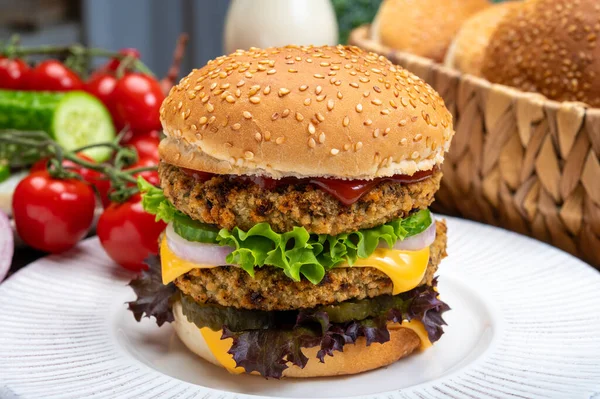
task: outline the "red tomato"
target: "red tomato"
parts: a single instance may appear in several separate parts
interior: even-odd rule
[[[116,110],[115,103],[113,100],[113,95],[117,80],[113,74],[102,72],[95,72],[85,84],[85,90],[99,99],[108,109],[113,119],[116,129],[120,130],[126,125],[119,116]]]
[[[26,89],[27,85],[27,80],[30,68],[22,59],[11,59],[4,57],[0,57],[0,88],[4,89],[15,90]]]
[[[138,173],[134,175],[135,177],[140,176],[142,177],[150,183],[156,186],[158,186],[160,182],[159,176],[157,170],[147,171]],[[158,162],[152,159],[147,158],[145,159],[141,159],[136,163],[127,169],[135,169],[139,168],[157,166]]]
[[[115,72],[118,68],[120,66],[121,60],[120,60],[116,58],[112,58],[102,69],[109,71]],[[125,48],[120,50],[119,49],[119,53],[126,56],[133,56],[134,58],[139,59],[140,57],[140,51],[134,48]]]
[[[55,60],[47,60],[40,63],[32,69],[29,75],[29,82],[28,87],[30,90],[43,91],[64,91],[83,90],[83,83],[77,74],[59,61]]]
[[[158,255],[158,238],[167,225],[163,222],[156,222],[154,215],[146,213],[143,209],[140,195],[135,195],[123,204],[113,203],[102,213],[97,226],[97,234],[104,249],[113,260],[124,268],[134,271],[139,271],[148,268],[142,262],[150,255]]]
[[[96,187],[102,203],[105,207],[109,204],[108,193],[110,189],[110,181],[105,178],[101,173],[91,169],[83,167],[68,160],[64,160],[62,165],[69,168],[74,172],[80,175],[83,179],[83,180],[91,185]],[[48,159],[43,159],[33,164],[29,173],[33,173],[47,170]],[[77,154],[78,157],[88,162],[92,163],[96,162],[84,154]]]
[[[152,77],[139,73],[129,73],[119,79],[114,91],[114,99],[117,112],[124,122],[129,124],[133,131],[144,131],[157,130],[161,128],[159,117],[159,109],[165,97],[158,81]]]
[[[46,171],[39,171],[28,176],[18,184],[15,190],[12,203],[13,211],[13,216],[19,236],[31,247],[44,251],[54,253],[64,252],[77,244],[87,233],[92,223],[95,206],[95,196],[93,190],[85,183],[76,179],[66,180],[53,179]]]
[[[130,138],[125,141],[125,144],[133,147],[136,149],[139,159],[150,159],[155,161],[157,164],[159,160],[158,146],[160,142],[159,135],[157,131],[151,131],[144,133],[136,133],[132,134]]]

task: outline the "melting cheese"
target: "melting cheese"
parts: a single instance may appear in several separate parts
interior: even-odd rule
[[[210,351],[220,364],[232,374],[239,374],[245,371],[243,367],[237,367],[232,355],[228,353],[233,343],[233,338],[228,338],[223,340],[221,339],[222,331],[214,331],[209,328],[205,327],[199,329]]]
[[[430,251],[428,247],[417,251],[404,251],[391,249],[379,248],[368,258],[364,259],[358,258],[353,267],[372,267],[386,274],[393,281],[393,296],[408,291],[419,285],[425,275],[430,255]],[[178,277],[196,268],[211,268],[216,266],[197,264],[180,258],[172,252],[167,243],[167,241],[164,237],[161,243],[160,253],[162,266],[162,280],[165,285],[173,281]],[[350,267],[347,265],[343,265],[339,267]]]
[[[239,374],[245,371],[243,367],[238,367],[232,355],[228,353],[232,345],[233,340],[229,338],[221,340],[222,331],[216,332],[207,327],[199,329],[205,341],[207,346],[213,355],[221,365],[229,372],[233,374]],[[416,320],[408,321],[404,320],[402,324],[394,323],[388,323],[388,330],[396,330],[400,328],[407,328],[416,333],[420,340],[420,351],[429,348],[432,344],[429,339],[426,331],[422,323]]]

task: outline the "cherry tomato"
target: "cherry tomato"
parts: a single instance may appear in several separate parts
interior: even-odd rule
[[[117,70],[121,63],[121,60],[116,58],[112,58],[103,68],[100,68],[107,71],[113,72],[117,71]],[[140,51],[134,48],[125,48],[120,50],[119,49],[119,53],[125,56],[132,56],[137,59],[141,58],[140,57]]]
[[[110,189],[110,181],[104,177],[101,173],[91,169],[83,167],[68,160],[63,160],[63,166],[69,168],[74,172],[80,175],[83,179],[83,180],[96,188],[100,197],[101,201],[104,206],[107,206],[109,202],[108,197],[108,193]],[[47,170],[48,159],[42,159],[33,164],[29,173],[33,173]],[[80,153],[76,155],[83,160],[92,163],[96,162],[94,160],[84,154]]]
[[[167,225],[163,222],[156,222],[154,215],[147,214],[143,209],[140,195],[135,195],[123,204],[113,203],[101,214],[97,227],[97,233],[101,243],[106,252],[116,263],[129,270],[136,271],[147,269],[143,262],[149,255],[158,254],[158,238]]]
[[[128,123],[133,131],[144,131],[157,130],[161,128],[159,117],[159,110],[165,96],[158,81],[152,77],[139,73],[129,73],[119,79],[115,88],[113,97],[118,115],[127,123]]]
[[[62,91],[83,90],[83,83],[76,73],[57,60],[45,60],[32,69],[29,75],[29,82],[28,87],[30,90],[43,91]]]
[[[147,171],[138,173],[134,175],[135,177],[140,176],[142,177],[150,183],[156,186],[158,186],[160,182],[159,176],[157,170]],[[147,159],[141,159],[136,163],[128,169],[133,169],[147,167],[157,166],[157,162],[152,159],[145,158]]]
[[[95,72],[85,84],[85,90],[99,99],[108,109],[111,115],[116,128],[120,130],[125,126],[125,122],[121,119],[116,110],[115,103],[113,100],[113,93],[118,79],[113,74],[102,72]]]
[[[85,183],[76,179],[64,180],[54,179],[45,171],[39,171],[28,176],[18,184],[15,190],[12,203],[13,211],[13,216],[19,236],[31,247],[44,251],[54,253],[64,252],[77,244],[87,233],[92,223],[95,206],[95,196],[93,190]]]
[[[150,159],[155,161],[155,163],[158,163],[160,158],[158,150],[158,146],[160,142],[159,134],[156,130],[144,133],[135,133],[130,136],[124,143],[135,148],[140,159]]]
[[[27,80],[30,68],[22,59],[11,59],[4,57],[0,57],[0,88],[5,89],[14,90],[27,89]]]

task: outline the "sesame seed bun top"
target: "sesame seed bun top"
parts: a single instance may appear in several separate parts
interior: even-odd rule
[[[354,179],[366,179],[397,174],[411,175],[420,170],[429,170],[441,163],[453,137],[452,118],[439,95],[420,79],[381,56],[353,47],[290,47],[282,48],[252,49],[217,58],[202,68],[193,71],[173,88],[161,107],[160,115],[166,137],[160,144],[160,154],[164,161],[179,166],[213,173],[263,175],[279,178],[286,176],[324,176]]]
[[[490,5],[489,0],[384,0],[373,23],[372,38],[386,46],[429,58],[439,62],[443,61],[447,50],[453,38],[460,28],[464,21],[474,14]]]
[[[492,82],[515,87],[525,91],[538,92],[553,100],[562,101],[581,101],[600,108],[600,3],[596,0],[530,0],[509,12],[492,37],[485,55],[483,65],[483,76]]]
[[[520,7],[522,3],[519,1],[509,1],[496,4],[477,13],[468,19],[462,26],[455,38],[446,55],[445,65],[471,75],[480,76],[484,57],[490,38],[509,11],[516,7]]]

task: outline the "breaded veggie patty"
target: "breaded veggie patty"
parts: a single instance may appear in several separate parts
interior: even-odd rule
[[[407,217],[411,211],[428,208],[433,201],[435,192],[439,189],[442,172],[438,170],[432,176],[419,182],[404,184],[384,180],[349,207],[329,194],[309,184],[286,185],[271,191],[263,189],[257,185],[246,180],[229,179],[227,176],[217,175],[204,182],[199,181],[175,166],[163,162],[159,166],[161,184],[165,195],[177,209],[194,219],[223,228],[230,229],[237,226],[243,230],[248,230],[257,223],[268,222],[274,231],[281,233],[290,231],[296,226],[304,227],[311,233],[335,235],[373,227],[383,224],[395,219]]]
[[[327,272],[324,278],[317,286],[304,279],[296,283],[285,275],[281,269],[267,266],[256,269],[254,278],[241,268],[232,266],[223,267],[195,269],[176,279],[175,284],[184,293],[200,303],[210,303],[239,308],[271,311],[309,308],[355,299],[370,298],[386,294],[392,294],[392,282],[388,276],[377,269],[366,267],[353,267],[335,268]],[[438,221],[436,227],[436,238],[430,249],[430,257],[425,275],[420,285],[425,284],[431,285],[433,277],[441,260],[446,256],[446,222]]]

